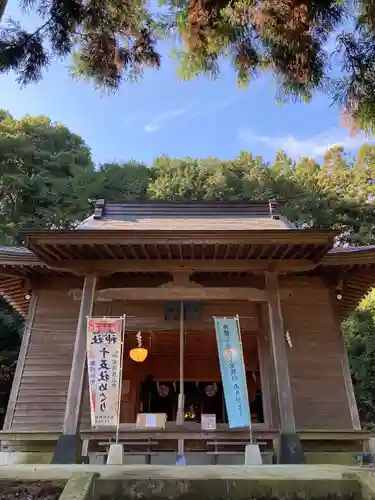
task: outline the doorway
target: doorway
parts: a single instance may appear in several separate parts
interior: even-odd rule
[[[221,381],[215,381],[211,382],[203,381],[185,381],[184,385],[185,403],[184,407],[185,413],[185,421],[190,422],[201,423],[201,414],[216,414],[216,423],[227,424],[228,422],[223,387]],[[177,411],[177,405],[179,390],[179,381],[155,381],[149,376],[145,381],[140,384],[139,412],[144,413],[165,413],[168,421],[172,422],[176,421]],[[259,375],[259,387],[254,383],[249,383],[249,377],[254,382],[256,379],[256,374],[248,374],[249,403],[250,404],[252,423],[264,423],[262,397]]]

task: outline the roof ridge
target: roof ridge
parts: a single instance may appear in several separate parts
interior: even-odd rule
[[[211,201],[205,200],[201,201],[165,200],[147,200],[135,201],[135,200],[116,202],[103,199],[98,199],[95,203],[94,213],[92,217],[94,220],[109,219],[115,219],[119,217],[141,218],[146,217],[158,217],[169,219],[177,219],[182,217],[207,218],[225,217],[230,218],[235,216],[242,219],[253,217],[257,217],[275,219],[281,217],[276,200],[258,201],[251,202],[240,200],[218,201]]]
[[[173,204],[200,205],[198,204],[207,205],[221,205],[225,204],[232,205],[268,205],[272,203],[276,206],[283,204],[280,200],[271,199],[253,200],[205,200],[207,199],[199,200],[184,200],[182,199],[178,200],[150,199],[128,200],[114,200],[116,199],[109,200],[102,198],[99,199],[89,199],[90,203],[94,205],[103,203],[108,204],[142,205],[163,204]]]

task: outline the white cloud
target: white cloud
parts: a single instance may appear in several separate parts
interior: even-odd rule
[[[136,113],[128,116],[124,118],[123,123],[123,127],[126,128],[133,124],[145,116],[145,115],[144,111],[143,113]]]
[[[186,108],[177,109],[168,111],[155,115],[149,123],[145,125],[144,130],[149,133],[153,133],[158,131],[161,127],[165,123],[174,119],[174,118],[182,116],[186,114],[187,110]]]
[[[157,132],[159,129],[160,128],[156,125],[151,123],[147,125],[146,125],[144,129],[146,132],[150,133]]]
[[[283,150],[292,157],[308,156],[311,157],[319,157],[323,155],[328,148],[335,146],[341,146],[347,151],[355,150],[361,146],[364,142],[373,141],[362,134],[351,137],[348,130],[344,128],[338,128],[325,131],[319,134],[305,138],[297,138],[294,134],[289,134],[281,136],[260,135],[255,133],[249,129],[244,129],[239,132],[240,139],[245,143],[247,147],[253,147],[258,144],[266,146],[269,150],[274,151]]]
[[[197,101],[189,105],[189,106],[177,109],[171,110],[155,115],[144,127],[145,132],[150,133],[158,132],[165,124],[174,120],[177,118],[187,120],[199,116],[206,116],[217,112],[229,106],[241,97],[240,95],[236,95],[228,99],[218,101],[205,105]]]
[[[239,94],[236,95],[228,99],[212,103],[205,107],[201,107],[201,109],[199,109],[192,113],[192,115],[197,116],[205,116],[216,112],[226,108],[236,101],[241,97]]]

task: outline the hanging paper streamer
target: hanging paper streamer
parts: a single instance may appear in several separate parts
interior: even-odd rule
[[[249,403],[242,347],[238,326],[238,322],[236,318],[218,318],[214,318],[219,359],[225,400],[230,428],[250,427],[251,423]]]

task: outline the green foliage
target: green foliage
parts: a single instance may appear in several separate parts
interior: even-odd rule
[[[91,80],[96,86],[116,91],[124,80],[137,81],[146,67],[159,68],[162,61],[156,42],[165,37],[181,42],[172,51],[180,61],[178,73],[181,78],[194,78],[202,74],[217,78],[223,61],[229,60],[236,74],[239,86],[248,86],[254,77],[266,70],[273,73],[277,82],[277,101],[289,99],[310,102],[316,90],[325,90],[343,109],[346,116],[360,128],[371,131],[375,123],[375,9],[373,0],[211,0],[162,0],[156,8],[144,0],[124,2],[117,0],[93,0],[87,3],[80,0],[18,0],[23,14],[32,12],[40,17],[40,26],[32,33],[27,32],[13,19],[0,34],[0,74],[15,70],[18,80],[23,84],[38,81],[42,76],[43,69],[49,65],[53,57],[64,58],[72,54],[72,71],[75,76]],[[341,67],[341,73],[331,71],[333,56]],[[6,6],[7,0],[0,0],[0,20]]]
[[[94,173],[94,181],[95,187],[90,196],[94,195],[97,199],[101,198],[115,200],[141,200],[147,198],[147,190],[150,177],[150,170],[144,165],[134,161],[126,163],[106,163],[100,166],[99,170]]]
[[[19,231],[26,227],[69,227],[77,215],[70,210],[69,199],[71,178],[86,171],[94,171],[90,152],[82,139],[61,125],[52,123],[48,118],[27,116],[19,121],[8,114],[3,113],[3,117],[0,122],[0,202],[2,209],[0,213],[0,238],[4,244],[16,241]]]
[[[278,153],[272,165],[265,163],[261,157],[255,157],[250,153],[244,152],[233,160],[224,161],[213,158],[200,160],[188,158],[182,160],[165,157],[158,158],[152,166],[152,178],[148,190],[150,198],[180,200],[243,200],[276,199],[284,201],[284,215],[298,226],[308,228],[333,228],[341,231],[341,243],[360,244],[367,244],[375,242],[375,220],[372,199],[374,187],[371,181],[373,166],[371,158],[371,149],[365,146],[358,152],[359,163],[350,164],[341,150],[336,148],[327,151],[321,168],[317,163],[308,158],[302,158],[298,163],[294,162],[283,152]]]
[[[361,421],[368,423],[375,421],[375,290],[372,290],[369,295],[365,298],[355,312],[349,318],[344,321],[342,326],[351,368],[352,376],[357,400],[360,413]]]
[[[11,308],[4,299],[5,298],[0,297],[0,342],[1,350],[12,351],[17,351],[20,345],[21,339],[20,334],[20,330],[23,325],[23,321],[22,317]]]
[[[20,82],[24,84],[38,81],[42,75],[42,71],[50,62],[49,52],[61,59],[74,52],[76,74],[93,80],[96,85],[112,89],[117,88],[124,76],[134,79],[138,77],[145,66],[159,67],[160,57],[154,48],[156,42],[152,32],[153,21],[144,0],[133,0],[127,3],[116,0],[95,0],[88,2],[77,0],[58,0],[50,1],[20,0],[20,8],[25,12],[34,11],[41,19],[41,25],[32,33],[27,32],[14,20],[2,32],[0,38],[0,72],[16,71]]]
[[[0,429],[3,420],[16,365],[21,338],[20,334],[23,324],[23,320],[20,315],[11,309],[11,308],[1,296],[0,298]]]

